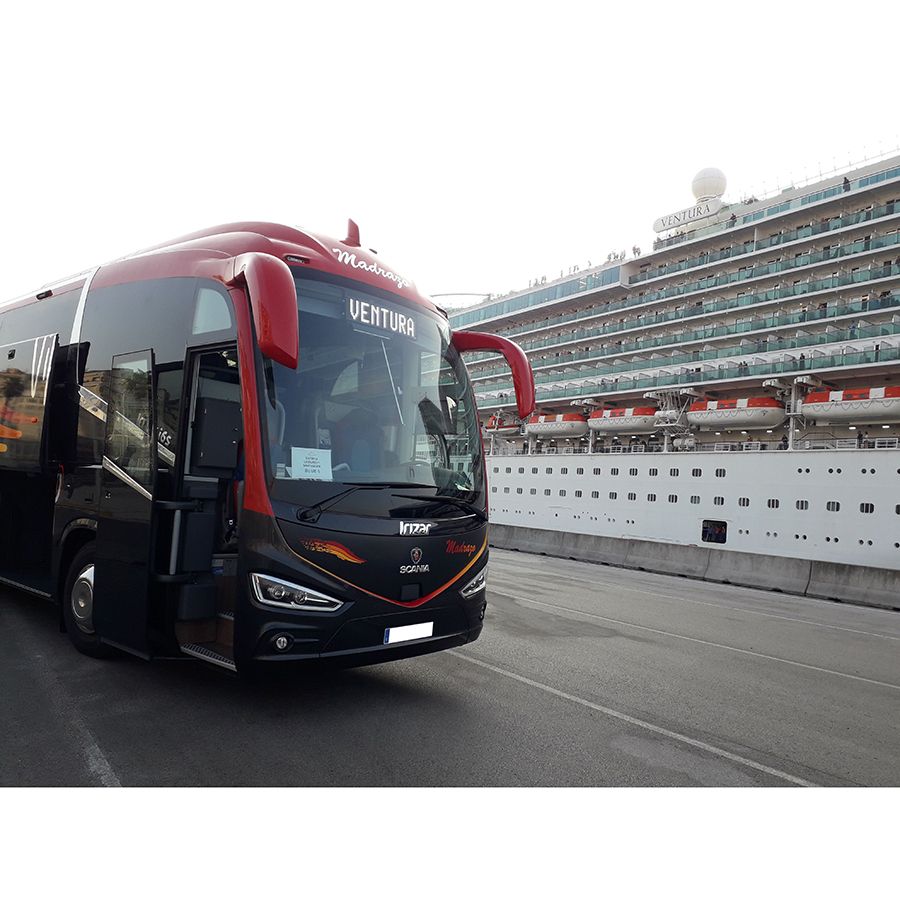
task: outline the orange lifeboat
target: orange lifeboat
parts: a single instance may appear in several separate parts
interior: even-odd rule
[[[584,415],[577,413],[563,413],[565,414],[532,415],[527,421],[525,426],[526,434],[544,437],[559,437],[568,438],[585,436],[588,431],[588,424]]]
[[[729,399],[714,401],[698,401],[691,404],[686,415],[687,422],[702,429],[734,428],[747,429],[769,429],[780,425],[787,419],[787,412],[783,404],[773,397],[751,397],[749,398]]]
[[[855,421],[873,424],[886,424],[900,421],[900,386],[855,388],[835,391],[815,391],[810,393],[802,400],[801,409],[802,416],[820,423],[843,422]]]
[[[517,420],[505,418],[496,414],[489,417],[483,428],[483,432],[487,436],[494,434],[504,437],[520,434],[521,425]]]
[[[640,407],[596,410],[591,413],[588,423],[590,429],[597,432],[643,434],[654,432],[658,426],[655,417],[656,407]]]

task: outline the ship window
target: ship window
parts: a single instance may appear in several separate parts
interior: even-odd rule
[[[616,476],[620,473],[618,468],[613,468],[609,471],[611,475]]]
[[[545,489],[544,491],[544,495],[546,496],[550,496],[551,494],[551,490],[549,489]]]
[[[593,470],[593,474],[596,475],[600,475],[601,473],[601,469],[599,468],[594,468]]]
[[[536,495],[537,489],[535,488],[531,488],[530,490],[530,494],[532,495]]]
[[[491,488],[491,492],[494,493],[498,492],[497,491],[497,487],[495,486]]]
[[[796,500],[796,508],[799,510],[807,510],[809,506],[808,500]]]
[[[657,476],[658,474],[658,469],[656,468],[651,468],[649,471],[649,475],[652,476]]]
[[[749,507],[750,503],[750,499],[746,497],[740,497],[737,504],[741,507]]]
[[[860,513],[874,513],[874,504],[872,503],[865,502],[860,504]]]
[[[510,488],[508,487],[504,487],[504,492],[505,494],[509,494],[510,492]]]
[[[580,467],[576,469],[576,474],[579,475],[583,475],[585,470],[581,467]]]
[[[581,498],[582,496],[582,491],[580,490],[576,490],[575,493],[575,497],[577,498]]]
[[[566,491],[565,489],[561,489],[560,491],[559,489],[559,496],[562,497],[566,496]]]
[[[538,468],[536,467],[532,467],[532,474],[538,474]]]
[[[592,491],[590,496],[594,499],[598,499],[599,497],[599,491]]]
[[[617,492],[613,491],[608,493],[609,499],[614,500],[618,499],[617,498]]]
[[[511,472],[511,467],[506,467],[505,469],[505,473],[508,474],[512,473]]]
[[[715,477],[725,477],[726,475],[726,470],[723,468],[717,468],[715,471]]]
[[[702,469],[698,468],[694,468],[693,470],[692,468],[692,477],[701,477],[702,475]]]
[[[547,467],[545,470],[545,474],[552,474],[553,471],[551,467]]]
[[[636,493],[632,492],[628,492],[628,500],[633,501],[637,500],[636,499]]]
[[[560,470],[560,474],[564,474],[562,475],[568,474],[568,468],[566,467],[562,467]]]
[[[524,474],[524,467],[519,467],[518,470],[518,474]]]
[[[628,473],[632,476],[637,476],[638,472],[637,468],[631,468]]]
[[[779,500],[774,498],[770,498],[767,502],[767,506],[771,509],[775,509],[779,508],[780,504]]]
[[[523,495],[523,490],[520,486],[520,488],[517,488],[516,493],[521,495],[522,493]]]
[[[693,504],[699,504],[701,499],[699,495],[692,495],[689,501]]]
[[[678,496],[674,494],[670,494],[669,496],[668,494],[668,502],[673,503],[677,503],[678,499]]]
[[[497,473],[499,472],[499,468],[497,467],[493,467],[493,473]]]
[[[827,511],[836,512],[840,510],[840,502],[836,501],[829,501],[826,505]]]
[[[715,498],[714,496],[714,505],[718,505],[719,506],[724,505],[724,497],[720,496],[716,496]]]
[[[677,468],[673,468],[671,469],[670,470],[670,476],[675,477],[679,476],[679,469]]]
[[[647,496],[647,500],[650,502],[656,502],[657,497],[655,493],[649,493]]]
[[[718,543],[722,544],[726,543],[727,533],[727,522],[716,520],[703,520],[702,527],[702,541],[712,543]]]

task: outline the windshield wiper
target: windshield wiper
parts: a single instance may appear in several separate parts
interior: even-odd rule
[[[488,516],[482,511],[477,509],[473,504],[454,496],[439,494],[430,497],[425,496],[402,494],[395,494],[394,496],[402,498],[421,500],[425,502],[435,502],[453,505],[464,510],[469,514],[478,517],[481,521],[488,522]]]
[[[351,486],[341,492],[302,510],[297,512],[297,519],[300,521],[313,523],[317,522],[322,513],[336,504],[343,498],[359,490],[371,489],[374,488],[381,489],[387,485],[379,483],[360,483]]]

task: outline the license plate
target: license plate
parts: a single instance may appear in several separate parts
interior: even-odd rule
[[[433,636],[433,622],[427,622],[410,625],[385,629],[384,636],[384,644],[390,644]]]

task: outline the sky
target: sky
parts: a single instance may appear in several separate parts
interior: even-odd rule
[[[871,2],[853,9],[822,3],[617,3],[402,3],[204,3],[104,4],[19,4],[4,12],[4,48],[0,63],[3,181],[0,222],[5,274],[0,299],[11,299],[64,276],[201,227],[246,219],[277,221],[342,238],[348,216],[359,222],[363,244],[430,294],[494,294],[525,287],[535,277],[603,261],[609,252],[651,245],[654,218],[691,204],[691,177],[706,165],[720,167],[729,177],[725,200],[772,192],[797,180],[900,147],[891,38],[900,22],[897,4]]]

